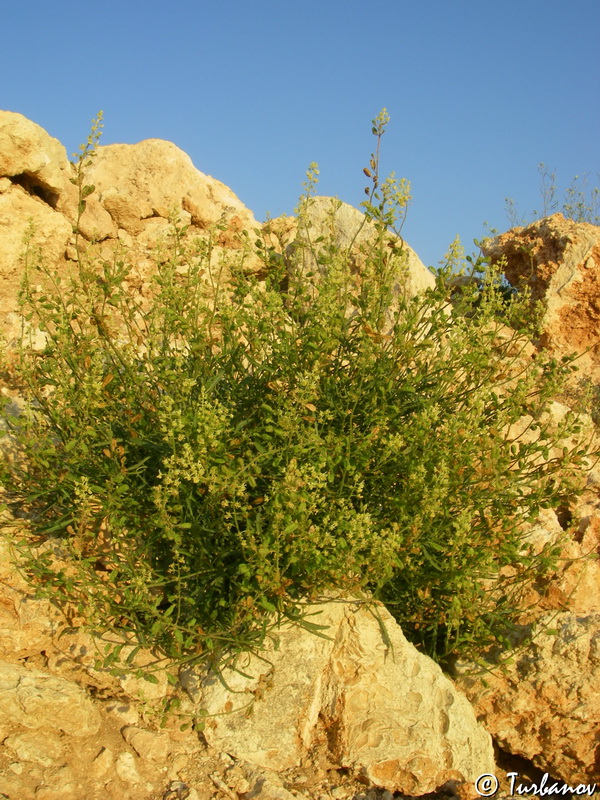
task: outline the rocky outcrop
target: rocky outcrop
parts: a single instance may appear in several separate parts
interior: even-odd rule
[[[240,659],[236,670],[226,670],[222,676],[207,679],[196,697],[211,716],[204,733],[210,744],[242,759],[268,769],[283,770],[300,764],[320,738],[324,738],[335,761],[369,782],[385,789],[418,795],[433,791],[449,780],[472,781],[480,774],[494,770],[491,739],[477,724],[469,705],[436,665],[407,642],[397,624],[384,608],[378,607],[375,613],[353,602],[332,602],[310,609],[309,622],[325,626],[323,639],[300,627],[282,628],[277,635],[277,647],[272,644],[260,658]]]
[[[564,497],[561,505],[554,509],[542,509],[538,520],[527,527],[526,540],[539,553],[545,545],[558,545],[561,550],[559,566],[549,584],[531,586],[530,602],[523,604],[531,609],[522,621],[529,623],[544,610],[569,611],[580,615],[600,610],[600,464],[597,459],[600,452],[600,438],[592,420],[587,414],[577,414],[576,419],[581,431],[559,440],[547,453],[547,460],[560,458],[564,449],[585,448],[591,455],[578,481],[579,493]],[[507,439],[524,443],[534,441],[539,435],[531,416],[525,415],[508,430]],[[554,401],[540,421],[549,423],[554,431],[558,430],[568,416],[573,416],[573,411],[564,404]]]
[[[72,236],[72,225],[66,218],[37,196],[30,194],[20,183],[12,183],[7,177],[0,177],[0,308],[2,319],[1,330],[8,331],[15,336],[20,328],[20,319],[17,315],[17,299],[23,276],[26,253],[33,263],[38,252],[44,253],[44,257],[52,264],[63,264],[66,250]]]
[[[188,156],[171,142],[151,138],[136,144],[117,144],[99,147],[97,154],[86,173],[86,182],[95,185],[81,220],[81,229],[88,240],[121,239],[130,246],[136,238],[145,248],[151,248],[168,233],[171,217],[178,215],[182,223],[190,226],[192,234],[198,235],[223,220],[227,223],[226,229],[219,232],[218,243],[235,248],[240,246],[239,231],[256,228],[258,224],[251,213],[226,185],[197,170]]]
[[[560,213],[538,221],[525,228],[516,228],[484,243],[483,251],[495,263],[501,262],[504,273],[511,284],[516,287],[530,286],[533,300],[541,300],[544,304],[541,344],[559,355],[576,352],[582,355],[577,365],[596,385],[600,383],[600,228],[588,223],[581,223],[566,219]]]
[[[322,638],[299,628],[283,628],[262,658],[251,657],[223,675],[225,685],[207,673],[182,672],[180,688],[172,688],[163,674],[156,684],[127,673],[121,663],[111,673],[96,664],[104,644],[82,629],[76,616],[66,620],[20,578],[5,539],[0,538],[0,794],[25,800],[106,800],[147,800],[209,797],[216,789],[226,796],[274,798],[353,797],[361,784],[418,795],[451,781],[469,781],[494,768],[489,735],[477,723],[470,703],[430,660],[416,652],[384,609],[374,614],[350,602],[326,603],[311,620],[327,625]],[[582,500],[546,512],[531,529],[530,538],[541,545],[563,539],[563,567],[552,582],[531,599],[536,608],[522,623],[556,628],[556,635],[539,634],[504,672],[497,670],[484,682],[464,669],[460,682],[487,728],[506,750],[525,756],[557,777],[573,783],[597,779],[600,562],[582,558],[600,550],[600,475],[592,471]],[[185,229],[184,240],[191,247],[211,236],[216,260],[226,251],[251,271],[262,266],[241,231],[259,229],[253,215],[226,186],[196,170],[189,158],[172,143],[151,139],[135,145],[102,145],[87,170],[86,183],[95,185],[79,223],[79,251],[110,259],[123,246],[139,271],[142,293],[176,216]],[[0,311],[8,338],[20,329],[16,300],[26,251],[34,262],[37,250],[58,273],[70,270],[76,258],[77,190],[71,181],[75,173],[61,144],[21,115],[0,111]],[[580,361],[595,382],[599,365],[599,228],[571,223],[559,216],[510,232],[486,245],[494,260],[507,256],[506,274],[516,286],[527,282],[546,306],[542,344],[558,353],[590,348]],[[294,249],[306,253],[302,268],[317,275],[324,266],[313,259],[304,246],[329,233],[340,248],[348,248],[358,278],[375,232],[359,211],[331,198],[313,198],[307,209],[307,228],[291,217],[271,221],[262,229],[268,242],[289,266]],[[406,258],[397,260],[396,293],[416,294],[434,286],[434,278],[405,243],[395,242]],[[170,711],[159,729],[164,703],[177,700],[184,720],[198,720],[198,730],[179,731],[182,719]],[[518,343],[523,360],[535,355],[533,345]],[[147,663],[152,654],[139,652],[137,664]],[[198,733],[205,710],[205,739]],[[522,419],[524,437],[532,419]]]
[[[21,186],[29,194],[38,197],[51,207],[56,208],[60,197],[68,188],[72,171],[65,149],[58,140],[50,136],[39,126],[22,115],[14,112],[0,111],[0,177],[8,177],[11,183]]]
[[[45,264],[66,273],[82,252],[89,258],[113,259],[124,247],[136,270],[136,288],[144,294],[161,249],[166,247],[175,219],[184,232],[184,241],[190,244],[211,237],[213,267],[221,269],[221,255],[227,250],[229,262],[233,259],[246,271],[260,273],[265,266],[249,243],[262,226],[227,186],[196,169],[188,156],[171,142],[151,138],[136,144],[100,145],[85,169],[84,184],[95,188],[86,199],[83,214],[78,218],[78,190],[73,181],[77,174],[62,145],[37,125],[16,112],[0,111],[0,308],[7,339],[17,338],[21,322],[17,313],[17,297],[23,274],[25,257],[33,265],[42,253]],[[312,200],[308,212],[312,241],[331,227],[331,204],[336,203],[334,240],[342,247],[351,246],[359,269],[362,249],[369,246],[374,234],[373,225],[364,223],[364,215],[352,207],[321,196]],[[434,285],[433,275],[425,268],[411,248],[403,244],[406,261],[398,286],[412,295]],[[264,236],[274,241],[271,231],[284,232],[285,245],[303,240],[306,232],[300,232],[293,217],[267,223]],[[75,226],[82,236],[76,243]]]
[[[600,781],[600,612],[583,616],[567,612],[551,612],[538,619],[539,632],[525,649],[518,651],[512,661],[486,672],[483,680],[469,673],[463,664],[463,677],[458,681],[473,704],[482,723],[503,749],[531,760],[539,768],[572,785]]]
[[[185,229],[185,241],[205,240],[210,233],[214,247],[215,266],[224,250],[235,251],[234,257],[248,270],[258,269],[258,261],[247,246],[240,232],[260,228],[252,214],[227,186],[196,169],[189,157],[172,143],[153,139],[134,144],[100,146],[85,173],[85,184],[95,186],[79,222],[80,237],[79,252],[85,250],[89,258],[111,258],[125,246],[142,282],[151,274],[160,244],[166,242],[175,217]],[[0,307],[3,331],[9,340],[18,335],[20,323],[17,313],[17,298],[23,275],[25,258],[34,265],[41,254],[45,264],[61,274],[67,272],[78,255],[74,228],[78,221],[78,189],[72,182],[76,174],[63,146],[39,126],[17,113],[0,110]]]
[[[598,702],[600,682],[600,465],[596,464],[589,472],[583,493],[577,498],[565,498],[565,505],[555,509],[545,509],[527,531],[527,540],[537,550],[548,544],[561,546],[558,568],[548,583],[534,582],[521,604],[529,610],[519,619],[522,642],[515,652],[500,649],[489,656],[490,661],[484,673],[470,664],[460,665],[456,683],[469,697],[480,721],[504,751],[526,758],[558,780],[563,780],[572,785],[600,781],[600,706]],[[553,417],[558,423],[569,409],[555,402],[550,409]],[[591,425],[591,420],[583,418],[584,430]],[[597,438],[591,447],[598,449]]]
[[[323,626],[320,636],[300,627],[282,628],[261,657],[241,658],[237,665],[245,674],[227,669],[221,677],[191,670],[181,673],[181,689],[171,686],[161,672],[155,684],[127,672],[121,660],[110,671],[97,666],[106,643],[79,628],[76,614],[67,618],[46,600],[36,598],[17,566],[6,532],[0,535],[0,756],[0,789],[21,800],[60,799],[157,800],[165,795],[165,786],[182,785],[186,790],[216,788],[260,798],[313,798],[332,788],[340,799],[358,796],[361,784],[424,793],[450,780],[468,781],[494,768],[490,736],[477,724],[470,705],[435,664],[409,644],[385,609],[378,607],[376,615],[354,602],[329,602],[314,608],[307,621]],[[180,724],[197,719],[206,725],[201,737],[191,728],[181,732]],[[153,655],[142,650],[135,663],[150,663]],[[175,701],[179,711],[163,714],[164,703]]]

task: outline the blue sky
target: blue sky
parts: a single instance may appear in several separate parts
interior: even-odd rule
[[[524,215],[541,206],[537,165],[541,162],[556,171],[559,187],[566,188],[576,174],[589,173],[590,185],[600,185],[600,2],[596,0],[225,0],[103,0],[100,4],[77,0],[3,0],[0,58],[0,108],[21,112],[59,139],[71,154],[87,137],[91,120],[101,108],[106,118],[102,144],[164,137],[188,152],[198,169],[228,184],[258,219],[293,212],[308,165],[315,160],[321,169],[320,194],[336,195],[357,207],[363,198],[364,175],[373,144],[370,121],[385,105],[392,119],[383,140],[382,170],[411,180],[414,198],[403,233],[427,265],[437,265],[457,233],[469,252],[484,233],[484,220],[502,230],[508,228],[504,199],[512,196]]]

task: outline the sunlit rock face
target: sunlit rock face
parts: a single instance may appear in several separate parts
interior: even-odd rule
[[[542,324],[543,332],[540,344],[558,355],[573,353],[582,354],[576,363],[581,372],[591,378],[596,384],[600,384],[600,228],[592,224],[565,219],[562,214],[555,214],[523,228],[516,228],[486,242],[482,250],[496,263],[502,260],[502,268],[509,282],[517,287],[530,286],[533,300],[542,300],[545,308]]]

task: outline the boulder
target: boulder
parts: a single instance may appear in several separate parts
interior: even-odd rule
[[[562,214],[555,214],[523,228],[519,227],[485,242],[482,248],[485,255],[490,257],[493,263],[503,262],[502,268],[509,282],[516,287],[530,286],[533,300],[542,300],[545,308],[542,323],[542,335],[540,344],[559,356],[570,353],[582,354],[577,363],[581,371],[597,385],[600,381],[600,227],[587,223],[565,219]]]
[[[183,239],[192,251],[197,239],[205,239],[210,231],[213,238],[213,266],[220,269],[221,255],[228,250],[228,260],[236,259],[249,272],[262,265],[241,233],[259,228],[252,214],[227,186],[196,169],[188,156],[172,143],[153,138],[136,144],[99,145],[84,174],[84,184],[96,187],[87,198],[84,212],[78,220],[78,188],[72,183],[77,174],[62,145],[39,126],[17,113],[0,111],[0,310],[3,330],[10,341],[18,335],[20,324],[17,313],[17,298],[23,276],[26,250],[30,264],[35,264],[39,254],[45,265],[60,275],[68,273],[70,263],[84,253],[91,259],[99,258],[111,260],[126,247],[128,258],[146,281],[156,268],[158,252],[172,231],[171,220],[175,217],[187,229]],[[77,250],[74,229],[77,224],[81,236]]]
[[[0,111],[0,177],[10,177],[11,183],[23,186],[29,194],[34,194],[53,208],[56,206],[60,195],[70,183],[71,167],[65,149],[59,141],[51,136],[42,128],[19,113],[7,111]]]
[[[229,246],[240,246],[236,236],[244,229],[251,229],[259,227],[252,215],[231,190],[219,181],[197,170],[189,157],[173,143],[157,139],[150,139],[134,144],[116,144],[98,147],[96,155],[86,173],[85,182],[95,186],[95,192],[90,196],[81,223],[89,238],[114,237],[119,228],[136,237],[148,231],[148,225],[156,225],[157,219],[163,220],[162,232],[166,233],[172,212],[184,212],[183,222],[189,222],[199,233],[223,220],[228,228],[220,234],[220,243]],[[151,239],[156,240],[156,233]]]
[[[579,615],[568,612],[549,612],[539,619],[539,631],[528,645],[517,650],[512,660],[495,666],[482,676],[475,673],[472,665],[462,664],[458,666],[457,684],[467,695],[473,704],[479,719],[502,749],[530,760],[538,767],[551,775],[572,785],[600,781],[600,741],[598,737],[600,726],[600,612]]]
[[[316,264],[310,247],[319,248],[317,239],[324,237],[342,250],[349,249],[353,270],[359,273],[366,259],[366,253],[374,244],[377,234],[373,223],[366,219],[364,214],[350,205],[331,197],[320,196],[309,199],[304,211],[304,224],[300,225],[298,219],[283,217],[265,223],[264,229],[271,244],[278,242],[287,245],[288,258],[293,249],[302,248],[302,273],[322,271],[323,267]],[[413,297],[436,285],[433,273],[425,267],[413,249],[394,235],[390,234],[389,241],[401,245],[405,260],[397,275],[395,289]]]
[[[477,723],[468,702],[434,662],[418,652],[404,637],[400,628],[382,606],[370,611],[358,602],[329,602],[311,609],[310,622],[326,626],[321,637],[299,626],[282,628],[261,658],[249,655],[218,676],[209,673],[204,679],[200,704],[209,714],[204,736],[211,745],[265,769],[282,770],[298,765],[323,736],[338,764],[367,781],[388,790],[418,795],[428,793],[450,780],[471,781],[495,768],[490,737]]]

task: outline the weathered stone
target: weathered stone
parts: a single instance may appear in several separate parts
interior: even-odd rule
[[[570,515],[576,522],[576,529],[570,529],[562,550],[559,571],[553,583],[553,588],[558,592],[554,607],[568,610],[578,615],[586,615],[600,611],[600,492],[588,482],[588,488],[571,509],[565,509],[567,515],[565,525],[569,525]]]
[[[101,778],[108,774],[114,764],[114,753],[108,748],[102,747],[95,757],[88,769],[89,774],[95,779]]]
[[[122,752],[117,758],[115,764],[116,773],[121,780],[128,784],[140,784],[142,779],[138,770],[135,756],[128,752]]]
[[[18,798],[18,800],[35,800],[35,784],[33,781],[25,783],[22,776],[11,771],[12,772],[1,775],[0,789],[6,798]]]
[[[4,315],[17,310],[17,299],[24,272],[24,255],[28,247],[32,266],[36,264],[36,251],[40,251],[44,263],[51,266],[57,263],[64,255],[72,233],[72,227],[65,217],[37,198],[29,195],[22,188],[17,186],[0,195],[0,308]],[[29,237],[29,245],[25,243]]]
[[[555,214],[523,228],[516,228],[484,243],[482,251],[495,262],[505,259],[503,270],[510,283],[517,287],[530,286],[533,300],[543,300],[545,308],[542,324],[543,332],[541,344],[559,355],[575,352],[581,354],[577,363],[580,369],[596,383],[600,383],[600,338],[598,334],[600,327],[600,228],[591,224],[564,219],[563,214]]]
[[[29,731],[23,733],[10,735],[4,740],[3,744],[15,753],[21,761],[37,763],[45,767],[50,767],[64,755],[64,748],[59,736],[45,731]]]
[[[205,736],[211,746],[268,769],[281,770],[298,764],[303,754],[311,745],[322,704],[323,674],[330,660],[334,644],[333,639],[311,635],[299,627],[292,627],[279,632],[280,647],[275,651],[275,642],[267,643],[266,662],[247,654],[241,657],[238,666],[239,671],[227,670],[223,673],[224,683],[215,675],[208,675],[203,682],[201,706],[211,715],[220,715],[208,718]],[[345,622],[345,606],[341,603],[325,607],[317,622],[329,626],[328,637],[335,636],[334,631]],[[252,720],[251,729],[247,723]]]
[[[416,795],[432,791],[450,779],[471,781],[481,773],[493,769],[494,763],[490,737],[476,722],[472,709],[464,696],[458,692],[434,662],[422,655],[407,641],[389,613],[380,608],[381,624],[385,625],[391,644],[389,648],[384,643],[378,621],[366,611],[348,615],[346,627],[336,643],[331,664],[333,678],[322,713],[335,733],[334,749],[342,765],[352,768],[377,786]]]
[[[307,800],[306,795],[298,793],[297,791],[293,794],[285,788],[277,780],[275,775],[253,768],[241,767],[245,778],[245,783],[232,781],[227,773],[227,785],[240,794],[242,793],[241,789],[246,789],[244,795],[253,800]]]
[[[81,796],[80,791],[76,783],[72,768],[68,765],[62,765],[54,769],[45,771],[43,781],[36,789],[35,796],[36,800],[79,800]]]
[[[557,569],[550,583],[529,586],[530,599],[522,605],[531,608],[521,621],[528,625],[547,610],[571,611],[580,615],[600,611],[600,504],[600,484],[597,463],[594,468],[595,456],[591,456],[577,481],[579,492],[565,497],[558,508],[542,510],[536,523],[524,527],[525,541],[538,553],[546,545],[560,545],[560,556]],[[579,414],[575,417],[581,428],[580,433],[560,438],[555,447],[550,448],[546,459],[540,454],[539,461],[562,458],[563,448],[585,447],[591,453],[600,452],[600,440],[588,415]],[[539,431],[532,427],[533,417],[524,416],[508,430],[507,438],[525,443],[537,440]],[[572,411],[563,403],[553,402],[540,422],[550,424],[555,433]]]
[[[513,661],[484,674],[483,679],[474,674],[472,665],[463,664],[459,666],[458,686],[465,692],[474,706],[479,718],[501,747],[511,753],[525,757],[555,778],[573,784],[600,780],[598,768],[600,712],[600,613],[579,616],[570,612],[550,612],[539,619],[539,632],[530,644],[515,653]]]
[[[120,240],[118,227],[108,210],[99,202],[95,194],[87,197],[85,210],[79,219],[78,228],[81,236],[89,242],[102,242],[108,239],[115,240]],[[64,205],[64,213],[71,219],[74,225],[76,220],[77,196],[73,196],[72,202]],[[73,260],[77,260],[78,254],[74,248],[67,253]],[[101,257],[106,255],[100,251]]]
[[[134,727],[128,727],[123,730],[123,737],[128,744],[133,748],[140,757],[151,761],[160,762],[165,762],[171,750],[171,743],[169,735],[166,733],[146,730]]]
[[[262,779],[235,776],[233,767],[223,779],[233,793],[258,792],[257,797],[283,797],[291,794],[265,771],[264,764],[280,770],[303,761],[319,747],[365,782],[415,794],[429,791],[450,779],[467,780],[493,768],[488,736],[475,724],[472,709],[434,665],[409,646],[385,610],[379,610],[393,646],[387,650],[375,619],[351,604],[336,603],[320,607],[330,638],[319,639],[299,629],[281,630],[279,651],[272,645],[265,655],[271,665],[252,657],[238,664],[255,679],[227,671],[225,679],[238,695],[207,679],[200,688],[191,673],[181,679],[192,700],[220,716],[209,718],[205,736],[216,745],[261,766]],[[92,785],[107,798],[143,800],[149,795],[147,780],[159,770],[168,752],[170,766],[186,782],[191,763],[198,760],[198,738],[178,740],[173,731],[154,732],[140,728],[147,708],[171,692],[163,675],[156,686],[134,677],[95,669],[99,641],[75,627],[69,631],[48,602],[33,599],[0,539],[0,659],[30,659],[29,668],[0,662],[0,739],[15,763],[8,766],[10,795],[37,800],[89,796]],[[537,639],[497,684],[488,677],[488,690],[469,684],[482,715],[505,748],[532,758],[542,767],[573,781],[595,777],[593,726],[598,724],[597,681],[600,562],[581,558],[586,552],[600,552],[600,475],[590,477],[587,493],[577,504],[567,497],[563,508],[545,512],[527,536],[537,549],[567,533],[563,554],[568,560],[537,602],[561,613],[548,619],[559,635]],[[189,158],[172,143],[150,140],[134,145],[100,147],[84,182],[95,185],[80,222],[79,253],[87,248],[90,257],[112,259],[117,248],[126,248],[134,267],[128,288],[145,296],[162,245],[170,235],[169,217],[173,211],[189,229],[184,241],[190,247],[209,230],[216,241],[214,264],[228,247],[236,258],[247,258],[241,229],[258,227],[252,215],[226,186],[195,170]],[[0,113],[0,310],[9,341],[22,326],[15,302],[23,271],[23,242],[32,218],[34,225],[31,247],[40,249],[47,265],[65,271],[78,255],[72,230],[77,218],[77,189],[68,179],[74,174],[61,144],[19,114]],[[494,259],[507,252],[507,276],[516,283],[528,282],[546,305],[542,343],[558,353],[592,347],[581,360],[593,379],[599,366],[599,228],[568,222],[557,216],[496,240]],[[283,257],[304,241],[331,233],[339,248],[354,246],[350,261],[359,280],[374,230],[359,211],[329,198],[316,198],[308,210],[311,229],[299,231],[296,218],[280,218],[263,227],[267,239]],[[402,245],[408,259],[397,275],[396,292],[414,295],[434,285],[434,278],[407,245]],[[518,340],[514,371],[537,354],[533,345]],[[567,408],[557,403],[550,409],[559,423]],[[91,687],[105,702],[94,703],[81,686]],[[509,329],[498,329],[498,338],[514,336]],[[525,439],[530,418],[519,421]],[[328,766],[314,769],[322,781]],[[322,268],[307,259],[305,269]],[[102,740],[92,740],[102,724]],[[207,791],[215,791],[206,771]],[[9,458],[11,441],[1,454]],[[148,654],[140,652],[138,666]]]
[[[252,215],[230,189],[220,182],[196,169],[189,157],[173,143],[157,139],[150,139],[134,144],[118,144],[98,147],[96,156],[86,175],[86,181],[96,187],[88,202],[90,211],[86,208],[84,219],[97,202],[108,212],[115,226],[135,236],[143,232],[145,221],[155,218],[169,219],[172,213],[181,210],[188,213],[191,224],[202,231],[224,218],[231,232],[258,227]]]
[[[271,646],[264,661],[250,657],[238,666],[249,678],[232,670],[225,670],[222,683],[216,677],[206,679],[202,705],[210,715],[205,732],[208,743],[263,768],[279,770],[297,765],[318,737],[318,725],[324,722],[329,732],[329,744],[339,763],[381,787],[420,795],[432,790],[451,779],[471,780],[494,767],[490,737],[478,726],[468,702],[434,664],[407,642],[398,626],[384,608],[377,609],[392,644],[389,650],[383,640],[379,622],[373,614],[353,603],[335,602],[316,607],[319,613],[310,620],[327,626],[326,640],[298,627],[281,629],[279,650]]]
[[[196,169],[187,155],[172,143],[154,139],[131,145],[99,146],[84,175],[84,185],[96,187],[86,199],[83,215],[78,214],[79,188],[72,184],[76,171],[68,161],[64,148],[41,128],[18,113],[0,112],[0,290],[3,327],[10,340],[18,335],[21,320],[9,321],[17,308],[17,297],[23,274],[24,241],[31,223],[34,231],[28,251],[40,250],[45,265],[63,270],[83,253],[86,259],[113,259],[123,244],[128,248],[128,259],[147,276],[157,268],[153,250],[171,233],[169,220],[174,213],[183,225],[189,226],[186,242],[205,236],[210,228],[213,236],[213,266],[215,270],[224,251],[238,250],[233,257],[249,271],[259,269],[261,263],[241,234],[244,229],[254,230],[259,227],[252,214],[227,186]],[[77,249],[74,231],[76,224],[81,235]]]
[[[31,588],[17,570],[9,541],[4,535],[0,535],[0,659],[9,656],[13,658],[25,658],[36,654],[48,647],[49,638],[58,632],[62,626],[59,619],[59,612],[47,601],[34,598]],[[5,439],[0,439],[0,450],[5,453],[4,447]]]
[[[353,207],[334,198],[319,196],[310,200],[305,212],[305,224],[301,227],[296,219],[294,226],[288,222],[289,218],[272,221],[265,226],[266,231],[278,232],[284,241],[291,239],[291,234],[295,231],[295,237],[288,246],[288,254],[293,249],[300,248],[302,269],[303,274],[311,272],[317,274],[325,268],[317,264],[311,252],[311,245],[318,249],[317,238],[324,237],[327,242],[331,241],[341,250],[348,249],[353,268],[359,275],[366,259],[366,253],[372,248],[377,235],[373,224],[365,219],[365,215]],[[395,283],[394,292],[409,296],[417,295],[436,285],[433,273],[425,267],[411,247],[390,234],[389,241],[401,245],[405,260],[394,279]]]
[[[7,176],[31,193],[36,195],[54,207],[60,194],[65,188],[71,176],[71,168],[65,149],[59,141],[51,136],[42,128],[19,113],[7,111],[0,111],[0,176]]]
[[[28,657],[40,652],[47,644],[47,638],[56,628],[52,623],[51,609],[49,604],[23,597],[21,593],[7,586],[0,586],[0,657],[9,655],[21,658]],[[34,606],[39,610],[39,616],[31,613]]]
[[[28,729],[39,729],[60,730],[76,737],[84,736],[96,732],[100,726],[100,715],[90,698],[75,684],[62,678],[34,669],[29,670],[17,665],[0,662],[0,722],[8,722],[21,725]]]

